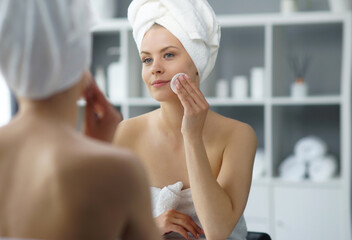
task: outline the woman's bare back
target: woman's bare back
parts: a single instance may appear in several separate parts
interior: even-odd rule
[[[122,239],[132,239],[133,234],[137,236],[149,226],[138,226],[144,221],[142,212],[140,223],[136,220],[134,225],[128,222],[141,213],[134,213],[135,197],[147,198],[144,204],[148,204],[148,196],[141,185],[139,180],[143,180],[143,175],[133,156],[126,151],[115,149],[99,142],[91,140],[83,136],[72,128],[54,121],[44,121],[28,119],[16,119],[0,130],[0,236],[20,237],[44,239],[115,239],[119,236],[126,237]],[[132,234],[128,227],[136,232]],[[148,231],[153,232],[153,227]]]

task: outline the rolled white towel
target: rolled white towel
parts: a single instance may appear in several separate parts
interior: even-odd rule
[[[288,157],[280,164],[279,169],[279,174],[282,179],[286,180],[295,181],[299,181],[304,179],[306,175],[306,165],[303,161],[298,159],[298,157],[294,155],[291,155]]]
[[[151,188],[152,194],[152,202],[153,216],[156,217],[160,215],[166,211],[177,208],[179,204],[181,198],[180,193],[184,184],[181,182],[177,182],[177,183],[167,186],[161,189],[153,187]]]
[[[321,157],[325,155],[327,151],[327,144],[320,138],[316,136],[311,135],[300,139],[295,145],[294,148],[294,152],[298,159],[307,162],[313,161],[315,159]]]
[[[257,149],[254,162],[253,168],[252,179],[257,179],[264,176],[265,174],[265,154],[263,149]]]
[[[313,160],[310,164],[309,169],[309,176],[311,180],[316,181],[325,181],[330,179],[336,176],[338,167],[337,164],[337,160],[334,156],[330,155]]]

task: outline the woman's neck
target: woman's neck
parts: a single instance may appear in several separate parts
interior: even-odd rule
[[[37,119],[38,123],[44,121],[47,123],[52,123],[56,124],[61,123],[65,125],[69,125],[75,128],[77,118],[78,108],[76,101],[77,98],[71,94],[59,94],[44,100],[25,100],[23,99],[19,100],[19,109],[18,118],[24,118]]]
[[[181,128],[184,111],[184,109],[182,105],[179,101],[175,101],[171,102],[163,102],[161,103],[159,120],[161,125],[165,130],[169,132],[172,131],[180,132]]]

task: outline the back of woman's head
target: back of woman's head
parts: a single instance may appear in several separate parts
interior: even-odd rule
[[[16,96],[31,99],[43,99],[51,96],[56,93],[66,90],[76,84],[85,70],[89,68],[91,60],[91,43],[90,28],[91,20],[87,0],[0,0],[0,70],[9,86]]]

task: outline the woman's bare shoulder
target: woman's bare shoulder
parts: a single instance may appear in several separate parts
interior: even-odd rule
[[[208,125],[207,129],[215,134],[219,135],[223,137],[226,136],[230,137],[237,136],[249,135],[253,136],[253,134],[255,135],[254,129],[247,123],[237,120],[232,118],[226,117],[215,112],[209,111],[209,118]]]
[[[116,130],[113,142],[115,145],[120,146],[129,147],[138,141],[138,139],[142,137],[144,132],[146,132],[149,128],[149,124],[156,114],[157,114],[158,110],[157,110],[150,112],[128,119],[122,121],[118,126]]]
[[[142,168],[134,154],[127,150],[122,148],[117,148],[109,144],[89,139],[84,139],[84,140],[76,142],[76,147],[67,152],[65,159],[58,159],[59,164],[58,165],[59,181],[66,190],[70,192],[81,192],[82,198],[89,197],[97,198],[95,196],[108,197],[118,197],[119,194],[123,194],[127,197],[130,190],[139,180],[139,175],[141,175]]]

